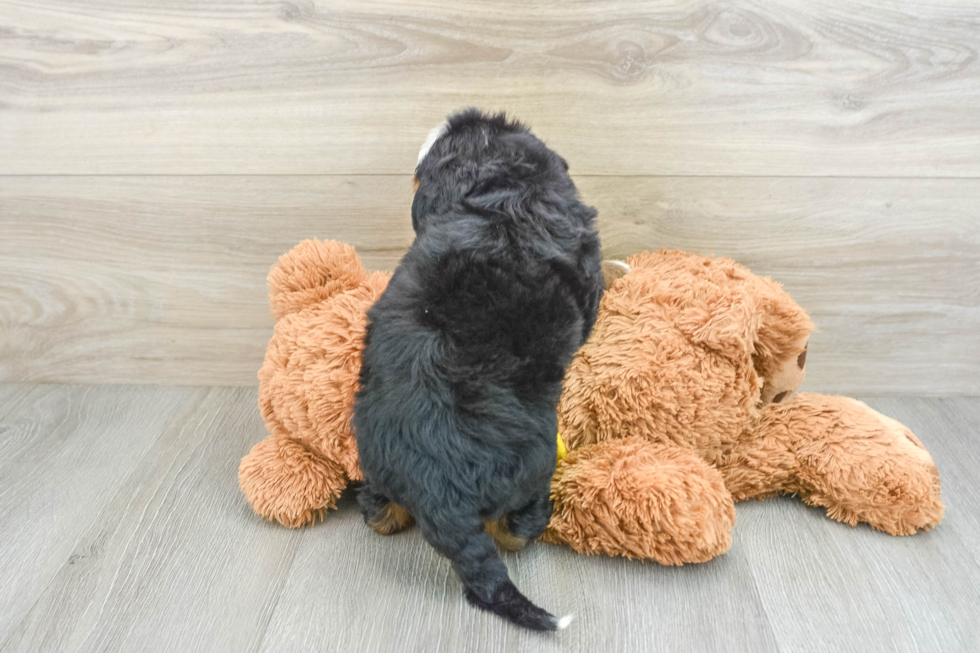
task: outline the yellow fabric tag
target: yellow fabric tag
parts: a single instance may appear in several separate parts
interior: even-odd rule
[[[557,435],[557,459],[556,464],[566,457],[568,453],[565,445],[559,432]]]

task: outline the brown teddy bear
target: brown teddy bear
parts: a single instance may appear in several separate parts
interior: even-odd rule
[[[705,561],[729,549],[735,517],[733,501],[796,493],[808,504],[826,507],[830,517],[853,525],[860,521],[897,536],[933,528],[943,517],[938,473],[929,453],[907,428],[850,398],[794,393],[805,376],[806,346],[813,327],[806,313],[774,282],[756,276],[731,260],[661,250],[632,256],[619,274],[607,275],[607,288],[592,335],[567,370],[558,411],[560,433],[570,452],[558,462],[551,488],[555,512],[543,541],[566,544],[577,551],[655,560],[669,565]],[[260,375],[259,405],[270,434],[241,461],[239,484],[258,515],[292,527],[313,523],[334,505],[348,483],[362,478],[350,422],[368,308],[384,290],[390,274],[365,271],[352,247],[338,242],[305,241],[283,256],[269,274],[270,303],[277,322]]]

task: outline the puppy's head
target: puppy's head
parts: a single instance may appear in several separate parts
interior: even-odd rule
[[[508,120],[504,114],[487,114],[475,109],[468,109],[452,115],[443,123],[431,131],[420,151],[415,174],[416,191],[412,209],[413,226],[418,234],[424,228],[429,218],[464,203],[470,208],[493,210],[496,205],[518,202],[526,204],[538,201],[559,201],[563,198],[577,199],[575,187],[568,175],[568,166],[564,159],[551,150],[520,122]]]

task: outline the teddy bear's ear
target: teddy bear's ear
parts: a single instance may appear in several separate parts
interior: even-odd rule
[[[326,299],[338,293],[354,289],[366,282],[368,275],[353,247],[347,244],[331,240],[321,241],[314,238],[300,243],[279,259],[278,263],[271,268],[268,277],[270,307],[274,317],[278,320],[284,316]]]
[[[807,342],[814,326],[808,315],[779,284],[770,279],[751,275],[747,287],[755,297],[761,320],[756,334],[753,361],[757,374],[768,381],[780,375],[785,367],[789,366],[802,372],[804,367]]]

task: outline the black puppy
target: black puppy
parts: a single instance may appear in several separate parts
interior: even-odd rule
[[[551,630],[568,625],[527,600],[511,582],[488,530],[504,545],[520,545],[541,535],[552,513],[549,491],[556,458],[556,409],[565,368],[591,331],[603,289],[600,240],[593,224],[597,211],[581,203],[564,161],[519,123],[472,109],[453,115],[429,137],[419,156],[412,216],[416,237],[381,297],[370,310],[359,390],[354,410],[354,426],[365,482],[357,496],[366,521],[383,535],[401,530],[416,520],[426,540],[451,561],[470,602],[530,629]]]

